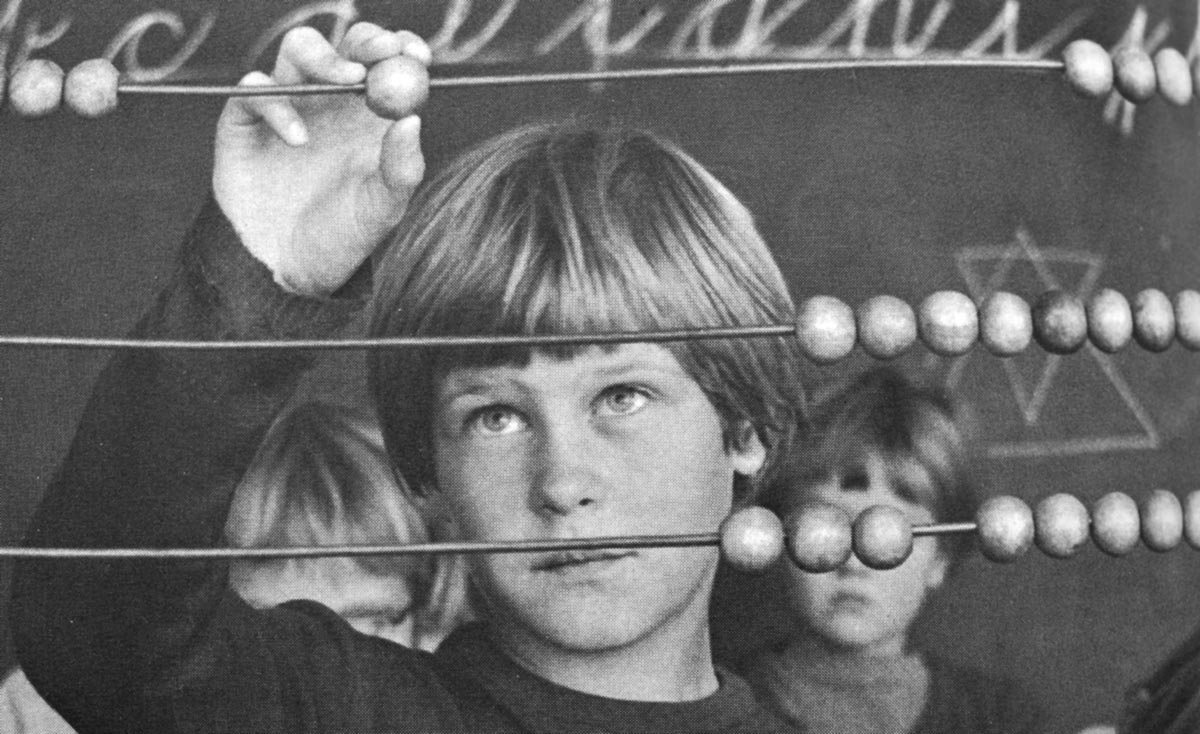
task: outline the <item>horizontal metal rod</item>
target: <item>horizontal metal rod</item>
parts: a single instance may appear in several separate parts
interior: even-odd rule
[[[960,534],[968,534],[976,532],[977,528],[977,524],[973,522],[961,522],[957,523],[944,523],[924,525],[917,525],[912,528],[912,533],[914,537],[951,535]]]
[[[908,69],[997,69],[1019,71],[1061,71],[1064,67],[1063,61],[1046,59],[1017,59],[986,57],[972,58],[950,57],[881,58],[864,57],[860,58],[822,58],[764,62],[747,62],[589,71],[580,71],[434,77],[429,81],[432,89],[610,82],[825,71]],[[280,96],[361,93],[365,91],[365,85],[306,84],[269,86],[247,85],[125,83],[118,86],[119,94],[219,96]]]
[[[535,540],[473,542],[446,542],[402,545],[359,545],[270,548],[34,548],[0,547],[0,558],[89,559],[120,560],[219,560],[421,555],[543,552],[624,548],[698,547],[718,545],[720,541],[719,533],[699,533],[695,534],[629,536]]]
[[[393,337],[373,338],[224,341],[13,335],[0,335],[0,347],[102,349],[189,350],[197,351],[366,349],[501,346],[566,346],[647,342],[667,342],[706,339],[745,338],[794,335],[795,327],[791,325],[760,325],[756,326],[664,330],[640,332],[618,332],[572,335],[524,335]]]

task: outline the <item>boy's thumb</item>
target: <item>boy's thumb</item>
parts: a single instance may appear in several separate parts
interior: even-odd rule
[[[425,163],[420,143],[421,121],[417,115],[410,115],[399,120],[389,127],[382,142],[380,153],[380,170],[385,184],[390,191],[402,200],[395,202],[403,206],[413,189],[421,182],[425,172]]]

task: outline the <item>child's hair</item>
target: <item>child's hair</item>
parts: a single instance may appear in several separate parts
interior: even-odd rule
[[[783,278],[746,209],[713,176],[680,149],[647,132],[569,122],[521,127],[480,145],[449,166],[413,201],[398,238],[377,268],[376,307],[371,332],[380,336],[565,334],[792,323],[795,311]],[[722,418],[728,447],[739,439],[734,429],[747,421],[767,449],[767,462],[758,479],[771,475],[775,457],[794,432],[802,399],[799,352],[794,337],[674,342],[665,345],[705,393]],[[478,347],[449,350],[381,350],[370,355],[370,376],[388,447],[402,475],[415,490],[435,485],[431,430],[432,399],[438,379],[457,366],[527,363],[531,349]],[[737,486],[738,501],[750,500],[754,481]],[[571,356],[582,347],[547,350],[556,356]]]
[[[944,391],[915,384],[893,367],[875,367],[865,372],[814,410],[808,429],[802,431],[797,445],[763,502],[782,515],[804,500],[804,490],[836,474],[860,468],[867,453],[877,452],[886,463],[912,458],[928,472],[932,482],[931,492],[916,492],[907,499],[929,509],[937,522],[963,522],[972,520],[978,502],[970,456],[954,404]],[[966,543],[943,540],[943,546],[953,557],[959,555]]]
[[[431,540],[427,508],[404,489],[384,451],[381,433],[374,418],[346,407],[308,402],[284,413],[273,425],[238,488],[225,527],[226,541],[237,547],[282,547],[354,544],[371,545],[421,543]],[[452,556],[383,556],[368,556],[235,561],[230,567],[231,583],[253,583],[254,572],[272,564],[305,577],[318,576],[335,589],[364,574],[407,582],[413,606],[414,639],[435,642],[467,618],[465,568]]]

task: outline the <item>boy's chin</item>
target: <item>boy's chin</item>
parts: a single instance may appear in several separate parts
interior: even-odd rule
[[[882,644],[887,636],[876,627],[866,624],[847,621],[841,624],[832,625],[818,632],[819,636],[832,648],[848,653],[869,653]]]
[[[546,607],[532,609],[530,614],[519,615],[524,619],[511,620],[523,628],[524,634],[549,648],[555,648],[567,653],[596,654],[614,651],[634,644],[652,634],[659,625],[644,609],[634,610],[594,605],[587,609],[559,609],[543,617],[538,613]]]
[[[599,603],[595,600],[566,600],[560,599],[525,599],[502,610],[493,610],[492,620],[509,645],[552,654],[575,655],[597,655],[617,652],[631,647],[666,630],[669,618],[673,616],[669,610],[657,608],[650,599],[639,604],[629,599]]]

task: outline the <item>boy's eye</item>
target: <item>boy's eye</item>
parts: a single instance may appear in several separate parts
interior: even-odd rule
[[[910,484],[906,482],[895,482],[893,490],[895,495],[902,501],[912,504],[920,504],[920,500],[916,489]]]
[[[840,478],[841,489],[845,491],[868,491],[870,484],[870,478],[865,468],[857,467],[852,467],[843,471]]]
[[[525,424],[522,416],[515,410],[502,406],[487,406],[474,412],[468,420],[469,427],[473,430],[486,435],[503,435],[510,434],[523,429]]]
[[[636,412],[645,406],[649,400],[649,396],[642,390],[632,386],[622,385],[606,389],[600,397],[597,408],[601,412],[612,415],[626,415]]]

